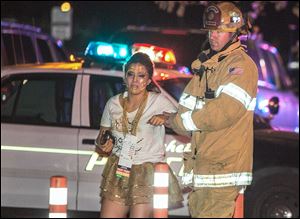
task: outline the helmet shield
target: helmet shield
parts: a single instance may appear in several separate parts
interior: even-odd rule
[[[212,3],[211,3],[207,6],[204,12],[203,19],[203,24],[204,30],[216,30],[224,32],[235,32],[244,25],[244,22],[243,17],[241,12],[233,3],[229,2],[224,2],[216,4]]]
[[[217,30],[221,23],[221,13],[220,9],[215,5],[216,4],[210,3],[207,7],[204,12],[203,19],[203,26],[205,30]]]

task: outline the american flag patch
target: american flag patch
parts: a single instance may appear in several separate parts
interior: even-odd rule
[[[231,69],[230,67],[228,71],[229,73],[230,74],[235,75],[239,75],[243,74],[243,69],[241,68],[237,68],[231,67]]]

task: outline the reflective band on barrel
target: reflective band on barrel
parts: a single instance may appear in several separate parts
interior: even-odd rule
[[[153,201],[154,205],[154,209],[166,209],[167,212],[168,210],[168,194],[154,194]]]
[[[169,167],[167,163],[156,163],[154,169],[154,185],[153,206],[153,217],[156,218],[167,218],[168,216],[168,200],[169,174]]]
[[[49,213],[49,218],[67,218],[67,213]]]
[[[49,203],[51,205],[67,205],[67,188],[50,188],[50,192]]]
[[[67,178],[64,176],[52,176],[50,179],[49,200],[49,218],[66,218],[67,216]]]

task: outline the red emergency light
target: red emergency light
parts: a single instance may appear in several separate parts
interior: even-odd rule
[[[176,64],[176,60],[174,52],[170,49],[156,46],[151,44],[140,43],[136,43],[132,45],[132,51],[133,53],[138,52],[143,52],[147,54],[151,59],[154,62],[159,63],[163,63],[172,65]]]

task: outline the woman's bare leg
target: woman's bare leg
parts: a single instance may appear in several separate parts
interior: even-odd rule
[[[128,213],[129,207],[125,205],[124,204],[109,200],[110,199],[104,199],[102,200],[100,216],[102,218],[126,218]]]
[[[151,218],[153,213],[153,205],[151,204],[138,204],[131,206],[130,211],[130,218]]]

